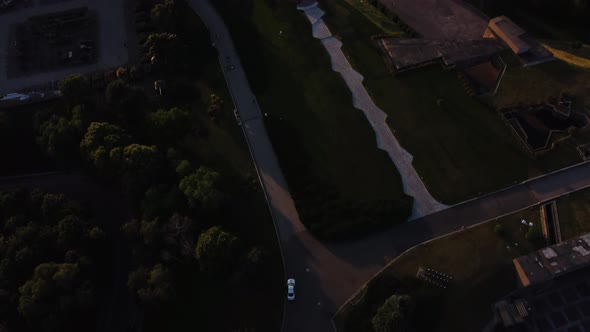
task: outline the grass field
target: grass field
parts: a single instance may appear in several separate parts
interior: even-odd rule
[[[563,240],[569,239],[590,232],[590,189],[585,189],[563,197],[557,200],[557,209],[559,217],[560,227]]]
[[[558,96],[562,92],[567,92],[576,96],[579,101],[579,109],[590,105],[590,68],[586,68],[582,66],[578,66],[559,60],[531,67],[524,67],[520,66],[518,60],[506,53],[503,58],[509,66],[506,72],[497,94],[490,102],[496,107],[501,108],[513,105],[524,100],[532,102],[546,100],[547,96]]]
[[[416,317],[423,318],[428,317],[430,321],[426,326],[427,331],[448,331],[463,332],[480,331],[491,317],[491,304],[517,287],[516,277],[512,263],[513,259],[534,250],[535,246],[524,238],[527,227],[520,224],[521,218],[536,224],[540,223],[539,207],[534,207],[451,235],[419,246],[402,255],[384,271],[381,275],[392,275],[402,280],[410,280],[414,278],[419,267],[430,268],[449,275],[454,278],[447,289],[439,290],[438,298],[430,300],[437,305],[428,312],[416,312]],[[360,304],[342,311],[337,318],[340,325],[345,327],[346,332],[359,332],[370,331],[370,320],[377,306],[397,290],[384,291],[379,299],[373,299],[374,303],[367,303],[361,300]],[[504,227],[504,235],[498,236],[493,229],[498,223]],[[357,312],[363,312],[362,316]]]
[[[397,217],[384,221],[388,225],[405,220],[410,213],[411,202],[403,193],[400,176],[385,152],[377,149],[374,134],[363,114],[352,107],[352,97],[339,74],[332,72],[329,58],[319,41],[311,37],[311,26],[294,4],[289,2],[253,1],[249,11],[240,11],[240,17],[227,18],[242,61],[263,112],[268,114],[267,127],[294,197],[303,220],[308,226],[320,224],[323,217],[317,213],[305,213],[305,211],[321,211],[323,215],[333,213],[335,209],[323,208],[324,200],[333,197],[354,202],[380,200],[392,201],[391,205],[398,205],[403,212]],[[317,199],[309,200],[311,190]]]
[[[414,165],[433,196],[445,203],[454,203],[505,187],[516,182],[580,161],[573,144],[537,161],[531,160],[518,145],[518,143],[500,117],[486,102],[469,97],[454,72],[447,72],[436,66],[421,69],[393,77],[388,71],[379,50],[371,41],[371,36],[383,34],[383,30],[347,0],[325,0],[321,6],[326,12],[325,20],[332,31],[343,43],[343,49],[352,65],[365,77],[365,85],[379,107],[389,115],[388,121],[401,145],[414,156]],[[541,80],[544,76],[524,76],[521,67],[508,72],[502,90],[498,95],[498,103],[509,103],[517,97],[526,98],[538,90],[533,84],[550,86],[554,83]],[[567,70],[561,63],[557,63],[546,71]],[[522,88],[518,84],[526,79],[529,84]]]

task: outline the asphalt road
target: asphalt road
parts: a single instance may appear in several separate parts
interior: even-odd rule
[[[286,278],[296,278],[296,301],[286,303],[283,327],[283,332],[320,332],[333,331],[332,316],[347,299],[379,270],[406,250],[425,241],[457,231],[461,226],[468,227],[563,195],[590,186],[590,162],[498,192],[398,226],[390,230],[350,243],[319,243],[302,225],[262,120],[262,114],[250,88],[230,35],[223,21],[207,0],[189,0],[190,4],[203,20],[210,31],[218,51],[220,62],[235,105],[242,119],[244,132],[265,193],[278,235],[284,262]]]

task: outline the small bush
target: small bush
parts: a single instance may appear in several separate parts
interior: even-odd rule
[[[505,231],[504,228],[501,224],[496,224],[493,229],[495,233],[499,236],[505,235],[504,234]]]

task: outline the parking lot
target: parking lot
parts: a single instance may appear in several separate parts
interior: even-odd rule
[[[123,1],[117,0],[104,0],[100,1],[86,0],[34,0],[32,6],[7,12],[1,15],[0,24],[0,95],[24,89],[33,86],[61,79],[66,76],[73,73],[87,73],[102,69],[116,67],[127,62],[128,58],[125,22],[124,23]],[[25,22],[31,17],[66,11],[87,6],[89,11],[95,13],[97,20],[97,45],[95,59],[89,64],[82,63],[64,67],[56,66],[26,73],[18,77],[9,77],[7,69],[10,64],[8,58],[11,45],[10,34],[12,29],[20,23]],[[40,58],[49,60],[57,54],[41,54]],[[68,58],[69,54],[64,55]]]

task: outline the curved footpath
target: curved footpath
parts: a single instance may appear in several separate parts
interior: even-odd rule
[[[320,40],[331,58],[332,69],[340,74],[352,94],[354,107],[362,111],[369,122],[375,133],[378,147],[387,153],[399,172],[403,183],[404,192],[414,198],[413,210],[410,220],[416,219],[448,208],[448,206],[440,203],[432,197],[412,164],[413,156],[402,147],[395,137],[386,121],[388,115],[376,106],[363,84],[364,77],[356,71],[352,67],[341,49],[342,43],[334,37],[322,18],[324,14],[316,2],[310,5],[297,8],[305,13],[312,26],[312,33],[313,37]]]
[[[333,331],[332,318],[338,307],[345,303],[348,298],[368,280],[394,258],[415,245],[453,232],[462,226],[468,227],[586,187],[590,187],[590,162],[526,182],[522,184],[427,216],[398,226],[391,230],[350,243],[332,244],[319,243],[302,225],[263,123],[261,113],[250,88],[229,33],[223,21],[207,0],[188,0],[190,4],[202,19],[210,31],[217,48],[223,71],[235,105],[242,119],[244,132],[265,193],[277,232],[283,257],[286,277],[294,277],[297,281],[297,298],[293,303],[286,303],[282,331],[287,332],[322,332]]]

